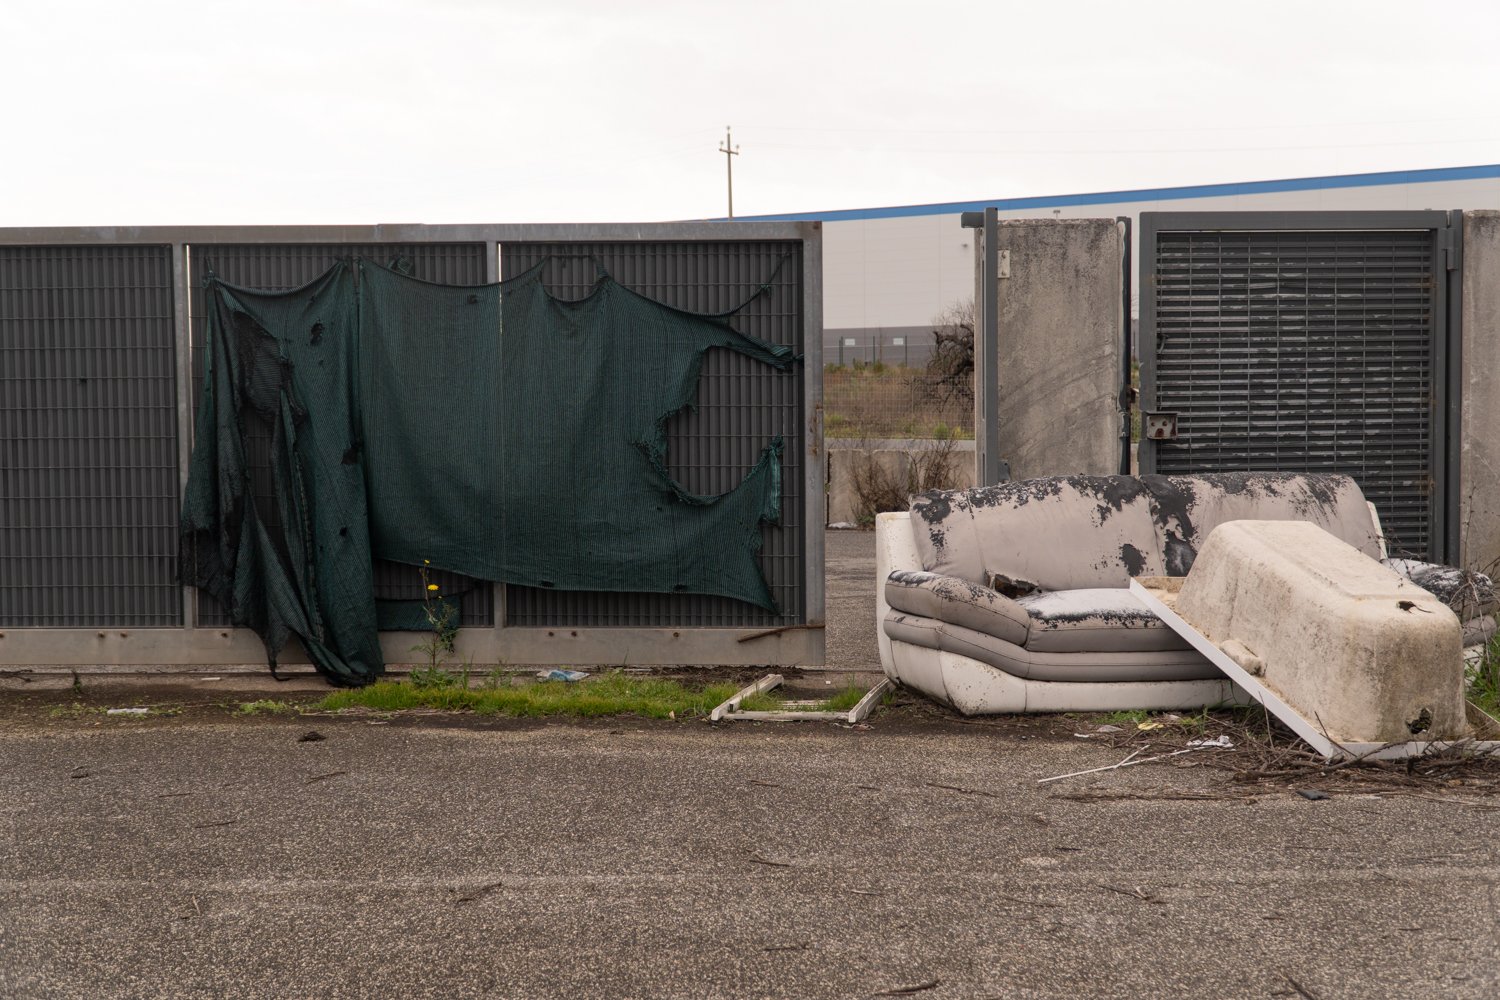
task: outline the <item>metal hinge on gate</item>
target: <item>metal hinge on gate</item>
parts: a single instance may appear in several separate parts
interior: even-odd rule
[[[1178,413],[1174,411],[1142,411],[1143,420],[1142,435],[1145,439],[1154,440],[1175,440],[1178,435],[1177,421]]]
[[[1437,230],[1438,244],[1443,252],[1445,270],[1451,271],[1457,267],[1458,245],[1458,229],[1451,224]]]

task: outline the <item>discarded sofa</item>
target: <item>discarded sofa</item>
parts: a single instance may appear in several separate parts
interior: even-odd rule
[[[877,517],[877,631],[886,675],[966,714],[1188,708],[1235,700],[1238,691],[1223,675],[1126,590],[1132,576],[1185,576],[1213,527],[1235,520],[1307,520],[1415,581],[1446,579],[1455,586],[1469,640],[1494,631],[1495,595],[1488,579],[1410,560],[1387,560],[1378,517],[1353,480],[1344,476],[1227,472],[1190,477],[1068,476],[917,495],[908,512]]]

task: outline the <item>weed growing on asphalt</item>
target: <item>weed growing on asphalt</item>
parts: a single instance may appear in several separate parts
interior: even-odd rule
[[[1468,699],[1490,716],[1500,717],[1500,634],[1491,639],[1476,662],[1466,666],[1466,679],[1468,683]]]
[[[236,711],[241,715],[278,714],[290,714],[296,711],[295,707],[285,702],[266,699],[240,703]]]
[[[419,571],[423,589],[422,605],[425,618],[432,630],[432,634],[410,649],[426,657],[427,665],[412,671],[413,682],[420,681],[424,686],[447,687],[455,685],[458,681],[446,671],[446,657],[454,652],[459,623],[459,609],[455,603],[444,598],[438,585],[430,579],[430,560],[424,559]],[[464,680],[467,687],[467,665]]]

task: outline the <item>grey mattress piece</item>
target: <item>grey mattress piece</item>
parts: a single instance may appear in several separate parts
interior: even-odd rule
[[[1116,588],[1092,588],[1045,593],[1021,598],[1015,602],[1031,617],[1026,646],[1029,651],[1067,653],[1090,652],[1153,652],[1191,649],[1190,645],[1140,602],[1130,591]]]
[[[888,613],[882,627],[892,640],[966,656],[1017,677],[1030,680],[1093,683],[1197,680],[1222,678],[1224,674],[1194,650],[1146,652],[1080,652],[1060,653],[1036,652],[995,637],[957,625],[893,610]]]
[[[1485,574],[1411,559],[1389,558],[1382,561],[1386,566],[1436,597],[1454,611],[1461,621],[1493,613],[1497,608],[1496,592],[1491,578]]]

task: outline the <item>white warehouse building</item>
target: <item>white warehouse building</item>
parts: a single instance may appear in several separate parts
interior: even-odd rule
[[[827,363],[875,362],[920,364],[932,350],[934,318],[949,307],[973,298],[975,283],[974,232],[961,227],[960,214],[995,207],[1001,219],[1129,217],[1136,233],[1141,212],[1310,211],[1500,209],[1500,164],[1050,196],[760,216],[760,220],[821,221],[824,225],[823,255],[824,359]]]

